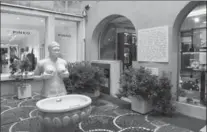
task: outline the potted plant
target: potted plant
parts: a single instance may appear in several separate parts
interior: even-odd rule
[[[29,78],[28,72],[29,74],[28,70],[30,69],[31,65],[29,61],[29,60],[26,59],[21,61],[20,60],[16,60],[10,65],[11,73],[10,78],[14,79],[15,81],[15,87],[17,87],[18,97],[20,99],[27,98],[31,97],[31,85],[28,83],[27,82],[28,76]]]
[[[142,114],[145,114],[151,111],[152,111],[152,100],[156,94],[154,91],[155,87],[157,86],[158,82],[157,76],[151,74],[151,71],[150,71],[144,67],[140,67],[139,69],[131,68],[128,69],[124,71],[121,77],[121,81],[120,81],[122,88],[119,95],[122,96],[129,97],[129,98],[131,101],[131,109]]]
[[[157,87],[154,90],[154,91],[156,94],[157,95],[153,97],[153,103],[152,101],[153,107],[154,112],[162,115],[168,116],[172,116],[176,109],[175,104],[172,102],[175,102],[176,99],[175,96],[174,97],[171,90],[172,88],[171,82],[167,76],[164,76],[167,74],[165,73],[159,78]]]
[[[98,97],[99,95],[100,97],[100,87],[105,84],[104,75],[104,71],[98,67],[94,66],[92,66],[90,62],[83,61],[81,62],[69,63],[68,66],[68,70],[70,74],[68,78],[64,80],[68,93],[72,93],[77,92],[75,93],[93,94],[92,96]]]

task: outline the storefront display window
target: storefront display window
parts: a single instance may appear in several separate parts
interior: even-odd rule
[[[73,62],[77,61],[77,29],[77,22],[73,21],[57,20],[55,20],[55,41],[59,43],[61,48],[61,57],[68,61],[69,62]]]
[[[37,17],[22,15],[6,13],[1,13],[1,61],[4,62],[2,65],[1,73],[9,73],[10,71],[10,66],[14,61],[15,60],[21,60],[25,58],[26,57],[31,62],[32,66],[30,70],[30,71],[34,70],[37,61],[43,58],[44,58],[44,54],[45,46],[44,48],[45,42],[45,18]]]
[[[207,54],[206,33],[207,28],[206,25],[206,5],[200,5],[194,9],[186,18],[182,25],[181,30],[181,61],[180,80],[179,97],[179,101],[182,102],[189,103],[195,105],[206,105],[207,82],[207,61],[206,63],[207,57],[206,59]]]
[[[136,49],[137,49],[136,42],[136,34],[135,29],[131,21],[127,18],[123,16],[114,16],[114,19],[113,19],[107,23],[102,33],[100,39],[99,44],[100,52],[99,50],[100,55],[99,59],[104,60],[119,60],[122,62],[123,66],[123,68],[132,66],[132,61],[136,61],[137,52]]]

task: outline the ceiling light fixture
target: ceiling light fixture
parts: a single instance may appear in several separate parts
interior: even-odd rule
[[[196,17],[195,19],[194,17],[194,20],[197,24],[200,20],[200,19]]]
[[[205,24],[206,24],[206,21],[202,22]]]
[[[19,20],[21,18],[17,17],[16,19]]]
[[[207,11],[205,7],[204,9],[202,9],[190,12],[187,17],[192,17],[206,14],[206,10]]]
[[[41,20],[41,22],[44,22],[44,20]]]

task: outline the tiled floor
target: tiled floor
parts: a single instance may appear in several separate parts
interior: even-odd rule
[[[93,109],[91,114],[89,118],[85,121],[80,123],[77,127],[77,132],[87,132],[91,130],[94,130],[98,132],[148,132],[145,129],[153,130],[153,132],[192,132],[185,128],[178,127],[148,115],[144,116],[133,112],[129,110],[120,108],[115,104],[113,104],[105,100],[99,100],[93,104]],[[1,97],[1,132],[16,132],[20,131],[29,132],[37,132],[37,126],[38,120],[36,116],[37,112],[35,105],[40,98],[39,94],[35,92],[31,99],[23,100],[18,100],[13,96]]]

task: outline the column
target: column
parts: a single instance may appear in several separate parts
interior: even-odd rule
[[[53,16],[49,16],[46,21],[46,32],[45,37],[46,35],[45,39],[46,37],[45,42],[45,57],[47,57],[49,55],[48,50],[48,45],[53,41],[55,41],[55,17]]]

